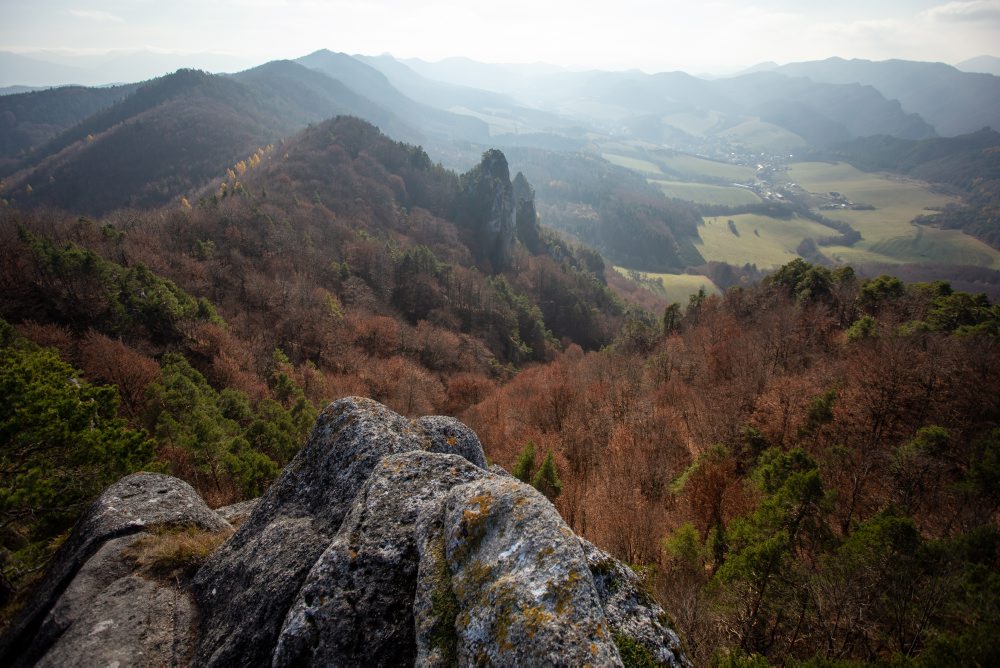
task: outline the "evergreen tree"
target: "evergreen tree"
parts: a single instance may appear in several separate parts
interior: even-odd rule
[[[151,423],[159,446],[175,453],[170,459],[190,466],[190,480],[202,493],[209,490],[226,498],[232,494],[232,488],[247,497],[258,495],[279,472],[278,465],[264,453],[252,447],[248,440],[245,427],[225,414],[224,407],[232,413],[241,401],[232,390],[225,398],[213,389],[199,372],[191,367],[182,354],[173,353],[164,355],[161,380],[150,386]]]
[[[108,485],[127,474],[150,464],[153,446],[144,432],[129,429],[118,413],[118,392],[113,386],[95,386],[79,378],[79,373],[60,360],[55,350],[40,348],[16,335],[11,325],[0,319],[0,480],[0,519],[2,547],[7,557],[2,565],[4,577],[15,583],[26,573],[38,567],[51,553],[50,541],[71,526],[85,507]]]
[[[533,441],[529,440],[520,454],[514,468],[512,474],[521,481],[527,483],[531,483],[534,471],[535,461],[535,445]]]
[[[806,581],[801,555],[812,552],[828,540],[829,530],[825,522],[826,498],[816,463],[800,449],[788,452],[772,449],[764,452],[754,473],[757,483],[765,496],[755,512],[734,522],[729,529],[730,550],[715,577],[715,584],[724,587],[739,623],[734,631],[742,651],[766,653],[776,638],[781,636],[808,602],[803,593]]]
[[[551,501],[560,495],[563,486],[558,474],[551,449],[542,464],[532,479],[531,484]]]

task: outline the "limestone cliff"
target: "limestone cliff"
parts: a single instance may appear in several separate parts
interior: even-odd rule
[[[452,418],[432,417],[411,421],[372,401],[351,396],[331,404],[322,413],[303,449],[259,502],[211,512],[186,483],[160,474],[134,474],[113,485],[96,501],[59,554],[35,597],[0,642],[2,665],[401,665],[622,665],[621,647],[659,665],[687,665],[676,635],[632,571],[572,532],[546,498],[496,467],[488,468],[477,436]],[[162,537],[186,532],[225,539],[233,530],[226,518],[243,524],[194,571],[172,570],[169,578],[137,554],[153,554]]]
[[[461,177],[461,209],[457,216],[459,223],[471,231],[474,237],[474,249],[480,262],[488,263],[493,271],[501,271],[510,267],[513,257],[516,206],[507,160],[501,151],[493,149],[484,152],[481,163]]]
[[[513,194],[516,210],[515,220],[516,224],[516,237],[532,254],[539,254],[544,250],[535,202],[535,194],[533,189],[522,172],[518,172],[512,182]]]

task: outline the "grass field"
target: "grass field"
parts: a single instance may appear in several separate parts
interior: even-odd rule
[[[918,182],[863,172],[843,163],[797,163],[789,167],[788,178],[811,192],[839,191],[855,202],[872,205],[876,209],[868,211],[822,211],[825,216],[849,222],[864,238],[852,247],[830,246],[822,251],[831,258],[846,262],[891,262],[895,263],[932,262],[983,266],[1000,269],[1000,253],[982,242],[957,230],[943,230],[911,224],[912,219],[953,201],[949,197],[932,192]]]
[[[729,206],[736,206],[761,203],[761,199],[752,191],[744,188],[687,182],[654,180],[650,179],[650,183],[659,187],[666,196],[699,203]]]
[[[833,233],[830,229],[812,221],[800,218],[793,218],[786,220],[751,214],[733,216],[709,217],[704,219],[704,225],[699,228],[702,241],[695,244],[705,260],[726,262],[735,265],[754,264],[760,269],[772,268],[786,263],[798,257],[795,249],[806,237],[819,238],[829,236]],[[732,219],[738,235],[733,234],[728,223]]]
[[[774,152],[784,152],[801,148],[808,145],[802,137],[776,125],[752,118],[720,133],[718,135],[733,143],[742,145],[752,150]]]
[[[691,111],[672,114],[663,117],[662,122],[693,136],[704,136],[719,124],[723,118],[723,113],[716,111]]]
[[[671,302],[686,304],[691,294],[697,293],[702,286],[708,294],[721,295],[721,290],[706,276],[683,274],[666,274],[646,272],[635,272],[642,277],[644,286]],[[616,265],[615,270],[627,277],[631,271]]]
[[[601,153],[602,157],[613,164],[630,169],[648,174],[661,175],[663,174],[660,168],[654,163],[636,158],[610,153]]]
[[[741,183],[753,180],[756,171],[753,167],[738,165],[710,160],[687,154],[674,154],[674,155],[659,157],[658,161],[662,163],[663,167],[673,172],[693,177],[706,177],[710,179],[715,179]]]
[[[524,124],[503,114],[495,115],[478,111],[464,107],[454,107],[448,110],[453,113],[471,116],[479,119],[488,124],[490,135],[507,134],[526,131],[529,128]]]

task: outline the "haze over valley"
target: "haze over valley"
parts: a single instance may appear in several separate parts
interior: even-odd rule
[[[0,160],[7,200],[14,204],[52,204],[95,215],[127,205],[159,205],[194,192],[247,154],[335,114],[351,114],[372,122],[393,138],[422,145],[433,160],[462,172],[473,166],[486,148],[498,146],[537,189],[539,210],[546,224],[598,250],[625,272],[645,272],[646,286],[674,296],[685,271],[700,270],[710,291],[727,288],[712,281],[704,267],[719,262],[764,272],[798,256],[829,263],[850,262],[861,270],[896,264],[912,265],[916,276],[974,277],[993,295],[1000,261],[994,234],[971,221],[984,215],[965,213],[992,200],[995,128],[1000,126],[1000,78],[936,63],[830,59],[784,65],[763,64],[742,75],[707,79],[679,72],[572,70],[549,65],[491,65],[457,57],[436,62],[380,56],[352,56],[323,49],[293,60],[274,61],[230,74],[179,72],[141,82],[96,88],[62,87],[0,97],[4,115]],[[970,151],[982,151],[986,182],[957,179],[948,166]],[[621,199],[641,201],[654,219],[642,223],[621,213]],[[866,148],[875,135],[893,143],[876,157]],[[929,157],[897,165],[899,153]],[[180,150],[185,157],[181,166],[169,155]],[[164,159],[149,159],[154,146]]]
[[[527,665],[593,657],[601,665],[996,665],[1000,660],[1000,65],[1000,5],[994,0],[710,3],[344,2],[221,0],[217,3],[49,0],[6,7],[0,33],[0,664],[124,661],[148,655],[178,665],[413,663]]]

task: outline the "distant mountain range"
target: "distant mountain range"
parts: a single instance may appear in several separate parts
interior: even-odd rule
[[[888,99],[898,100],[906,112],[918,114],[933,126],[939,135],[952,136],[976,131],[985,127],[1000,128],[1000,77],[989,74],[965,72],[946,64],[892,60],[879,62],[831,58],[826,60],[790,64],[775,68],[772,72],[793,76],[807,77],[817,82],[840,84],[857,83],[874,87]]]
[[[624,169],[601,166],[602,146],[622,141],[719,155],[821,151],[875,135],[915,142],[932,138],[948,129],[992,124],[1000,104],[993,101],[1000,77],[962,72],[943,64],[833,60],[775,67],[710,81],[682,73],[572,71],[541,65],[488,65],[460,59],[432,63],[350,55],[321,50],[292,61],[274,61],[227,76],[186,69],[147,82],[100,88],[73,86],[0,96],[0,196],[17,205],[52,205],[94,215],[122,207],[159,205],[195,193],[264,146],[277,143],[308,126],[339,115],[357,116],[374,124],[393,139],[422,145],[433,160],[460,171],[469,169],[488,147],[501,147],[524,159],[526,173],[547,195],[565,229],[619,257],[641,258],[634,265],[657,266],[642,251],[658,247],[652,242],[622,248],[600,242],[603,226],[623,226],[636,211],[643,211],[645,230],[632,238],[667,238],[667,247],[652,254],[665,260],[661,268],[698,262],[690,240],[697,237],[692,210],[666,204],[661,193]],[[584,171],[595,177],[588,188],[567,189],[559,184]]]
[[[147,50],[114,51],[103,54],[87,54],[52,52],[21,54],[0,51],[0,87],[16,86],[43,87],[74,85],[99,86],[148,80],[182,68],[191,68],[217,72],[232,72],[243,70],[256,64],[252,59],[212,53],[188,54],[163,53]]]
[[[1000,58],[988,55],[983,55],[957,63],[956,68],[964,72],[985,73],[1000,76]]]

